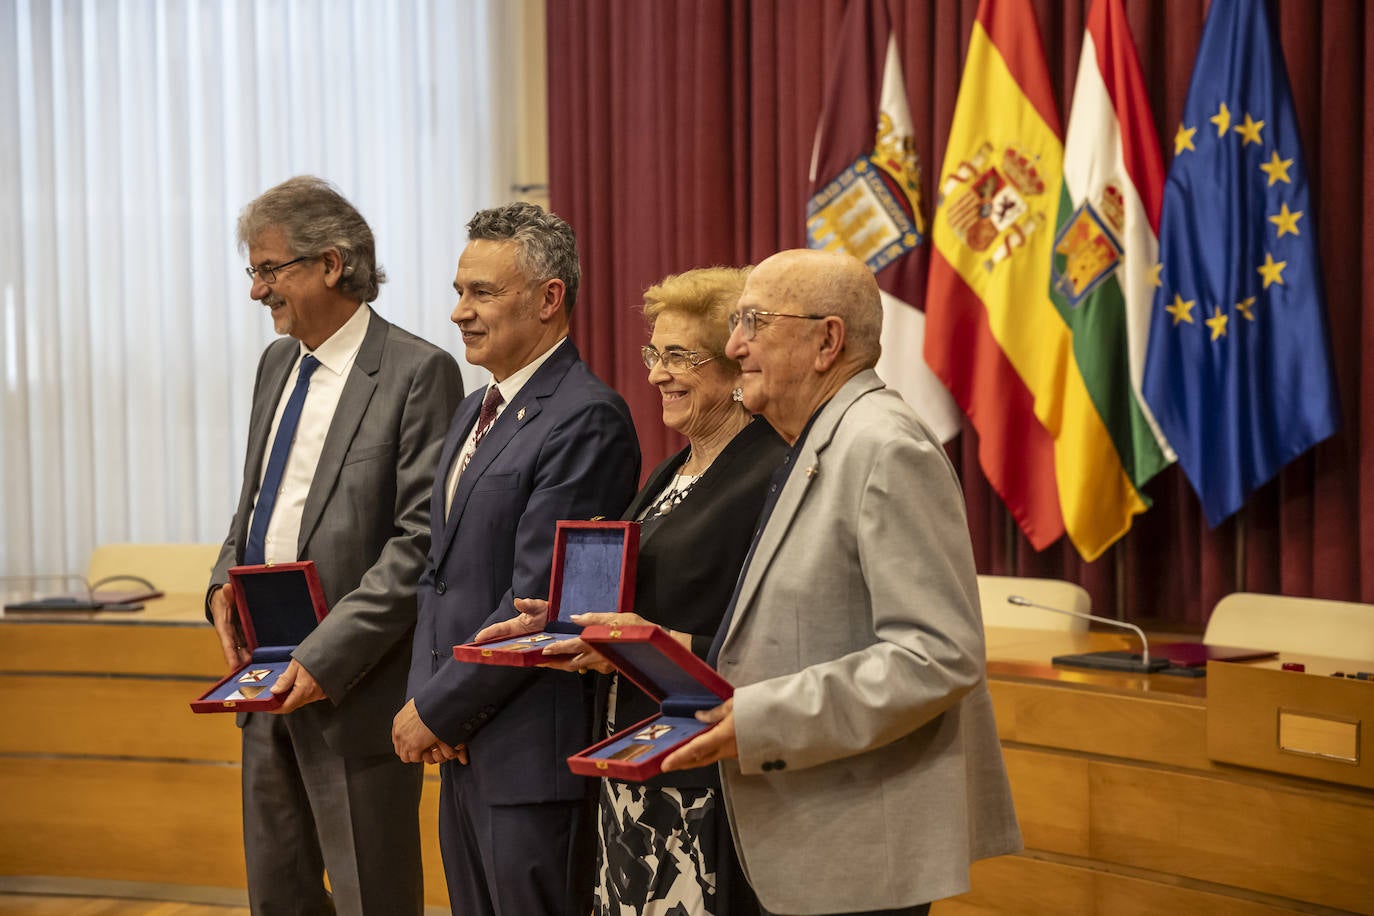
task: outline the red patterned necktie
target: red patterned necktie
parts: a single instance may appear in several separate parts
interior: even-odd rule
[[[472,448],[465,453],[460,472],[465,471],[479,445],[496,419],[498,408],[503,402],[503,398],[498,387],[493,384],[488,388],[481,407],[474,437]]]

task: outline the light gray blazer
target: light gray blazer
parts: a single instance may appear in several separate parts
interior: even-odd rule
[[[975,571],[960,486],[941,445],[904,401],[870,370],[849,380],[816,418],[744,574],[736,607],[720,656],[718,669],[737,687],[733,703],[740,759],[722,763],[723,787],[734,838],[749,879],[767,910],[797,914],[899,908],[965,892],[972,860],[1017,851],[1021,844],[985,679],[985,655]]]
[[[403,704],[416,611],[415,589],[430,543],[430,490],[445,430],[462,396],[462,380],[454,357],[372,313],[367,331],[336,408],[302,513],[297,556],[315,561],[330,614],[292,654],[318,681],[329,697],[291,714],[314,724],[334,752],[349,755],[391,754],[391,719]],[[235,515],[211,579],[211,586],[226,583],[228,568],[241,562],[274,412],[298,354],[299,342],[285,337],[268,345],[259,364],[250,418],[243,484]]]

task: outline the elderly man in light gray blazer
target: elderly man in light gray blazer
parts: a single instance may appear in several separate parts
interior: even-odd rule
[[[720,761],[731,828],[746,872],[765,909],[771,914],[926,913],[930,901],[965,892],[972,860],[1017,851],[1021,844],[985,679],[985,656],[974,565],[957,475],[938,441],[907,404],[875,375],[882,315],[878,286],[866,265],[848,255],[804,250],[779,253],[753,270],[736,311],[726,352],[742,364],[744,404],[764,416],[793,447],[776,476],[753,547],[712,652],[720,672],[737,687],[733,700],[701,716],[716,725],[667,759],[664,770]]]
[[[270,689],[285,699],[276,712],[241,715],[244,834],[250,906],[254,914],[413,914],[424,911],[418,812],[422,767],[395,758],[390,738],[391,719],[403,703],[416,615],[415,591],[430,540],[430,489],[446,426],[462,397],[461,377],[454,357],[389,323],[369,307],[385,277],[376,263],[373,234],[361,215],[328,183],[304,175],[276,185],[244,208],[237,231],[248,256],[252,298],[268,308],[279,339],[267,347],[259,363],[253,395],[242,491],[207,594],[207,609],[230,669],[250,660],[237,625],[227,570],[235,564],[313,560],[330,613],[295,650],[290,665]]]

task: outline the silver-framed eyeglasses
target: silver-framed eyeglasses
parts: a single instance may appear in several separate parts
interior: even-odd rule
[[[276,282],[278,272],[285,268],[301,262],[315,259],[319,256],[301,256],[278,265],[261,265],[257,267],[248,266],[244,269],[250,279],[255,281],[260,279],[265,283],[270,285]]]
[[[738,326],[743,328],[743,340],[748,341],[754,339],[760,324],[759,318],[770,319],[784,317],[809,320],[821,320],[830,316],[823,314],[797,314],[767,311],[755,308],[747,308],[731,313],[728,317],[728,324],[732,334]]]
[[[702,356],[700,351],[670,346],[661,352],[651,345],[643,345],[641,349],[641,357],[646,369],[651,370],[661,362],[667,371],[675,374],[682,373],[716,359],[716,355]]]

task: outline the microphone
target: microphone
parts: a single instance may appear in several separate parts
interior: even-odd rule
[[[1032,607],[1074,617],[1103,623],[1132,630],[1139,637],[1142,648],[1140,654],[1118,651],[1102,651],[1052,657],[1052,663],[1071,666],[1142,673],[1149,673],[1167,668],[1171,665],[1168,658],[1150,659],[1146,635],[1141,628],[1133,624],[1106,617],[1037,603],[1019,595],[1008,595],[1007,600],[1010,604],[1023,607]]]

